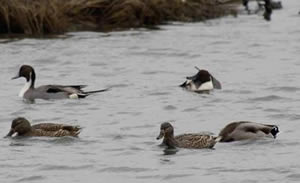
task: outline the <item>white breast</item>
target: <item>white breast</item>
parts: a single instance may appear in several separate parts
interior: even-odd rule
[[[31,81],[30,79],[28,82],[26,82],[24,86],[19,93],[19,97],[24,97],[25,92],[30,88],[32,82]]]
[[[212,81],[209,81],[204,83],[196,90],[201,91],[208,90],[212,90],[213,89],[213,85]]]

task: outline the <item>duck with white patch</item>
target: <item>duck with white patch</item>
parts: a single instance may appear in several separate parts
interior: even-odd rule
[[[230,123],[227,125],[220,131],[219,136],[220,138],[220,142],[228,142],[244,140],[252,140],[259,139],[267,137],[273,138],[275,139],[279,130],[278,126],[274,125],[257,123],[253,122],[245,121],[240,121],[238,122],[234,122]]]
[[[190,77],[186,77],[187,80],[182,84],[179,86],[191,91],[201,93],[206,93],[214,89],[221,89],[221,83],[215,78],[206,70],[202,70],[197,67],[195,67],[198,71],[199,72],[195,75]]]
[[[11,79],[16,79],[22,77],[26,78],[26,82],[24,86],[21,90],[19,94],[19,97],[21,97],[25,99],[30,101],[34,101],[36,99],[43,99],[47,100],[52,99],[64,99],[69,98],[73,99],[84,98],[90,94],[95,93],[107,91],[108,89],[97,90],[93,91],[84,91],[81,89],[87,86],[85,85],[43,85],[36,88],[35,86],[35,82],[36,76],[34,69],[29,65],[22,65],[19,70],[19,74]]]

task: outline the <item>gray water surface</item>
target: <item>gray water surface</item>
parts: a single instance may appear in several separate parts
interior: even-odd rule
[[[300,182],[300,143],[299,139],[300,119],[300,17],[298,13],[300,6],[300,0],[283,0],[284,9],[274,12],[271,23],[264,21],[261,15],[241,15],[237,18],[228,17],[203,23],[185,24],[177,23],[167,26],[162,26],[160,31],[140,30],[106,33],[83,32],[69,33],[60,38],[7,40],[0,44],[1,75],[0,110],[0,135],[4,136],[9,131],[12,119],[21,115],[35,123],[47,121],[61,122],[83,126],[83,130],[79,138],[56,138],[0,139],[0,182],[59,182],[181,182],[243,182],[247,183],[264,182]],[[217,134],[227,123],[239,120],[247,120],[279,125],[280,133],[277,139],[217,144],[214,149],[195,150],[181,149],[176,152],[167,152],[159,146],[160,142],[155,139],[159,132],[160,123],[171,120],[177,133],[208,131]],[[24,103],[17,95],[24,84],[24,79],[9,80],[15,75],[22,64],[30,64],[35,68],[37,75],[37,85],[46,84],[88,84],[88,90],[112,87],[110,91],[90,96],[82,100],[66,100],[50,101],[38,100],[33,104]],[[189,92],[177,87],[186,77],[196,73],[195,66],[209,70],[223,85],[223,89],[202,95]]]

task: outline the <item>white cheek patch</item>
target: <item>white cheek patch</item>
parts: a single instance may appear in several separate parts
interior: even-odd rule
[[[78,99],[79,98],[78,94],[74,94],[76,93],[69,95],[69,98],[72,99]]]

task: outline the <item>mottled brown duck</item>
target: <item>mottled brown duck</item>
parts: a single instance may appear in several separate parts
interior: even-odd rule
[[[26,119],[22,117],[18,117],[12,121],[11,129],[10,130],[6,137],[10,137],[17,133],[17,136],[28,136],[26,137],[35,136],[40,136],[57,137],[68,136],[72,136],[76,137],[80,133],[80,129],[82,129],[78,126],[74,126],[62,124],[50,123],[42,123],[34,125],[31,125],[29,121]]]
[[[162,143],[170,148],[180,147],[178,148],[191,148],[195,149],[208,148],[213,148],[216,143],[219,142],[217,138],[210,135],[192,133],[179,135],[175,137],[174,136],[174,130],[173,126],[169,123],[165,122],[161,124],[159,137],[158,135],[157,140],[164,138]]]
[[[227,125],[219,132],[220,142],[229,142],[236,141],[253,139],[257,139],[261,138],[268,137],[276,138],[276,136],[279,131],[278,126],[274,125],[264,124],[246,121],[241,121],[237,122],[233,122]]]

